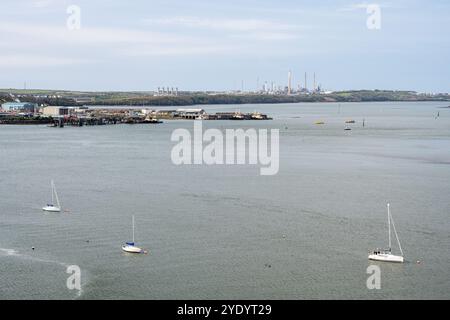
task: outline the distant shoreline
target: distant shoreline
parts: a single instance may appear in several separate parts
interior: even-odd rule
[[[80,106],[84,105],[95,106],[125,106],[158,107],[206,105],[251,104],[273,104],[311,102],[331,103],[348,102],[420,102],[433,101],[437,102],[450,101],[450,95],[446,93],[440,94],[420,94],[410,91],[367,90],[351,91],[343,91],[328,93],[317,93],[289,95],[285,94],[239,93],[180,93],[180,95],[169,95],[161,96],[153,95],[148,92],[79,92],[73,91],[17,90],[0,89],[0,102],[3,103],[20,99],[20,101],[32,102],[52,106]]]

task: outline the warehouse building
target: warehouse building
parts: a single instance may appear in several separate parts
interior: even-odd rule
[[[51,106],[47,106],[42,109],[42,114],[48,116],[60,116],[69,115],[69,108],[67,107],[61,107]]]
[[[6,102],[1,105],[1,107],[4,111],[9,112],[15,112],[13,111],[22,112],[34,113],[37,112],[38,107],[36,103],[24,102]]]

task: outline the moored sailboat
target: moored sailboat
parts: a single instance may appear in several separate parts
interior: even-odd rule
[[[122,250],[129,253],[147,253],[146,251],[140,248],[135,245],[135,231],[134,214],[132,217],[132,242],[126,242],[125,245],[122,246]]]
[[[42,208],[44,211],[51,212],[59,212],[61,211],[61,207],[55,185],[53,180],[51,180],[51,196],[52,200],[50,204],[48,204]],[[56,204],[55,206],[54,201],[56,198]]]
[[[390,213],[390,205],[388,202],[387,206],[388,214],[388,235],[389,241],[387,249],[377,249],[370,253],[368,257],[369,260],[374,260],[378,261],[391,262],[403,263],[404,261],[403,253],[399,239],[396,230],[394,221]],[[391,239],[391,222],[392,224],[395,236],[396,237],[401,255],[396,255],[392,254]]]

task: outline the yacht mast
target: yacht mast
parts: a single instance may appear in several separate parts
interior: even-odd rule
[[[51,202],[52,206],[54,203],[54,183],[52,179],[51,181],[51,200],[52,198]]]
[[[390,227],[391,223],[390,220],[391,222],[390,213],[390,205],[388,202],[387,206],[388,212],[388,229],[389,239],[389,243],[388,247],[390,251],[391,249],[391,232]]]
[[[391,218],[392,224],[394,231],[398,244],[400,251],[402,256],[404,256],[400,242],[397,234],[394,221],[392,217]]]
[[[133,244],[135,241],[135,227],[134,218],[134,214],[132,217],[132,234]]]
[[[52,190],[53,188],[52,197],[53,199],[53,192],[54,192],[56,199],[57,203],[57,207],[60,208],[60,204],[58,195],[56,189],[55,185],[54,184],[52,180]]]

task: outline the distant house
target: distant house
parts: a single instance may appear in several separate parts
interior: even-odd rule
[[[156,109],[155,114],[162,116],[168,116],[172,117],[176,114],[176,110],[168,110],[165,109],[161,110],[157,110]]]
[[[7,112],[19,111],[22,112],[34,113],[37,112],[38,106],[36,103],[24,102],[6,102],[1,105],[2,109]]]
[[[76,97],[72,99],[77,103],[90,103],[94,101],[94,98],[92,97]]]
[[[68,107],[64,107],[46,106],[48,107],[44,107],[42,110],[43,115],[50,116],[57,116],[68,115],[69,113],[69,109]]]
[[[194,119],[206,113],[204,109],[177,109],[176,112],[178,116],[178,117],[190,119]]]

